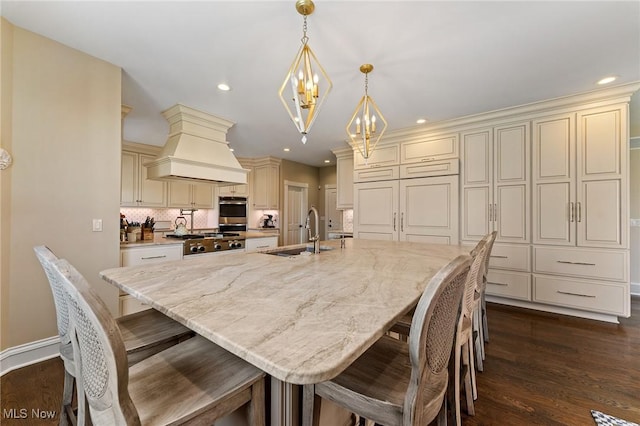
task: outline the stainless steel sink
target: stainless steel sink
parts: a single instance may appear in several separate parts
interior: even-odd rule
[[[303,253],[313,254],[313,246],[305,246],[307,247],[285,248],[277,250],[271,250],[264,253],[266,254],[284,257],[290,257],[297,256]],[[333,247],[321,246],[320,249],[321,252],[331,250],[333,250]]]

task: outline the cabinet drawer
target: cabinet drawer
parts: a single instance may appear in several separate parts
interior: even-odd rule
[[[143,303],[136,299],[132,296],[128,295],[123,295],[125,296],[120,296],[120,314],[121,316],[130,314],[149,309],[152,308],[148,305]]]
[[[628,253],[623,251],[588,249],[580,249],[541,247],[534,247],[534,272],[592,278],[620,281],[628,281]]]
[[[487,280],[486,294],[496,296],[529,301],[531,298],[531,275],[527,273],[508,272],[504,271],[489,269]]]
[[[531,271],[530,258],[530,246],[526,245],[506,244],[494,244],[490,256],[489,264],[491,268],[508,269],[529,272]]]
[[[377,146],[370,156],[368,160],[365,160],[356,149],[354,152],[354,169],[366,169],[374,167],[381,167],[392,166],[400,164],[399,145],[395,144],[394,145],[382,146]]]
[[[400,166],[400,179],[450,175],[455,175],[459,174],[459,162],[457,158],[456,159],[433,161],[428,161],[421,163],[409,164]]]
[[[621,284],[593,282],[539,275],[533,275],[534,287],[533,295],[534,301],[556,305],[606,313],[625,315],[625,300],[630,299],[625,285]]]
[[[160,246],[137,248],[129,248],[121,250],[121,266],[130,266],[154,263],[171,260],[178,260],[182,259],[183,245],[171,245],[169,246]]]
[[[384,181],[385,180],[395,180],[399,179],[399,166],[392,166],[388,167],[373,167],[365,169],[354,170],[354,182]]]
[[[432,139],[407,142],[401,143],[401,164],[413,163],[415,162],[439,160],[449,158],[453,158],[458,156],[458,135],[454,134]]]
[[[245,240],[245,248],[247,252],[269,248],[274,248],[278,246],[278,236],[273,236],[272,237],[254,238],[249,238]]]

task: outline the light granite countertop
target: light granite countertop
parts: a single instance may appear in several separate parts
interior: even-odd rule
[[[345,248],[340,248],[340,240],[323,241],[321,246],[333,248],[317,255],[313,254],[285,257],[256,252],[225,256],[202,257],[188,261],[169,261],[151,265],[108,269],[99,273],[103,279],[189,327],[193,330],[280,380],[296,384],[316,383],[331,379],[341,372],[378,339],[403,315],[416,304],[429,280],[440,268],[459,255],[469,253],[466,247],[413,243],[347,239]]]
[[[183,245],[184,240],[164,237],[161,233],[156,232],[153,240],[139,240],[133,243],[125,242],[120,242],[120,248],[126,248],[159,245],[165,245],[176,244]],[[248,231],[246,232],[239,232],[240,236],[247,239],[276,237],[280,234],[276,232],[268,233],[256,231]]]

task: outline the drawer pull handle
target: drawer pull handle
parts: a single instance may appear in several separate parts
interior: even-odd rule
[[[154,256],[144,257],[140,258],[143,260],[154,259],[165,258],[168,256],[164,255],[158,255],[160,256]]]
[[[596,264],[594,263],[580,262],[562,261],[557,261],[557,263],[574,265],[591,266],[596,266]]]
[[[566,292],[558,290],[557,289],[557,293],[562,294],[574,296],[584,297],[589,298],[594,298],[597,296],[593,295],[580,294],[578,293]]]
[[[489,281],[486,283],[500,286],[509,286],[509,284],[503,283],[493,282]]]
[[[490,255],[490,258],[494,258],[507,259],[508,257],[509,256],[497,255]]]
[[[257,248],[267,248],[270,246],[268,245],[263,245],[261,246],[257,246]]]

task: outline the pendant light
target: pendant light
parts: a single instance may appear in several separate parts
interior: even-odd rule
[[[360,71],[365,74],[365,91],[363,96],[355,109],[353,114],[346,128],[352,146],[358,150],[365,160],[369,159],[379,141],[382,137],[387,127],[387,123],[374,101],[368,94],[368,76],[374,67],[370,64],[364,64],[360,66]]]
[[[289,115],[298,130],[302,135],[302,144],[306,143],[307,135],[315,120],[321,107],[332,87],[332,83],[325,71],[308,44],[307,29],[307,16],[312,14],[315,8],[313,1],[309,0],[297,0],[296,9],[304,18],[302,44],[289,70],[279,91],[279,96]]]

